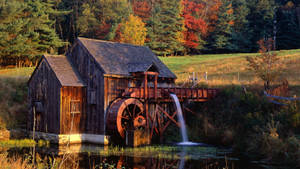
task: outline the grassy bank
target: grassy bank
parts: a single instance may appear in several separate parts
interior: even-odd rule
[[[25,124],[27,111],[27,82],[30,76],[34,69],[35,68],[29,67],[25,67],[23,68],[16,68],[4,69],[0,69],[0,128],[25,128]]]

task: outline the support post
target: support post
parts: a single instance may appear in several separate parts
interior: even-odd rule
[[[158,74],[155,75],[154,86],[154,96],[156,102],[157,100],[157,84],[158,78]]]

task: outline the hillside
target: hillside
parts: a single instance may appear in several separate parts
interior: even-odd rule
[[[200,83],[204,83],[210,86],[222,86],[234,84],[241,84],[245,85],[258,84],[262,84],[260,79],[257,78],[252,72],[247,69],[247,62],[245,58],[247,56],[254,56],[258,54],[252,54],[244,53],[242,54],[234,54],[212,55],[198,55],[194,56],[174,57],[160,57],[161,60],[176,74],[178,78],[177,82],[181,83],[187,80],[189,75],[192,75],[192,71],[196,73],[200,79]],[[300,85],[300,50],[281,50],[283,51],[278,51],[278,55],[281,56],[285,64],[285,68],[282,76],[288,80],[290,85],[296,87]],[[207,72],[208,76],[208,81],[206,82],[204,78],[204,73]]]

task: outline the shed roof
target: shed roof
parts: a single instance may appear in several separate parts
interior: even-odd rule
[[[71,63],[66,56],[60,55],[44,55],[44,57],[54,72],[57,78],[60,82],[62,86],[85,86],[79,74],[75,68],[73,67]]]
[[[133,71],[146,71],[151,65],[155,65],[159,73],[159,77],[176,78],[175,74],[172,73],[165,64],[161,62],[159,58],[147,47],[114,42],[83,38],[78,38],[78,39],[95,59],[101,67],[104,70],[105,74],[120,75],[130,76]]]

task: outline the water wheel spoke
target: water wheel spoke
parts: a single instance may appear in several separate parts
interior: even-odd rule
[[[132,114],[130,110],[129,109],[129,104],[128,106],[126,102],[124,102],[126,107],[126,108],[127,115],[128,113],[131,118],[135,117],[133,116],[132,115]]]
[[[138,116],[142,114],[144,112],[140,111],[139,111],[136,116]]]
[[[135,104],[134,103],[133,113],[133,117],[137,117],[135,115],[137,105]]]
[[[125,116],[121,116],[122,119],[130,120],[130,118]]]

